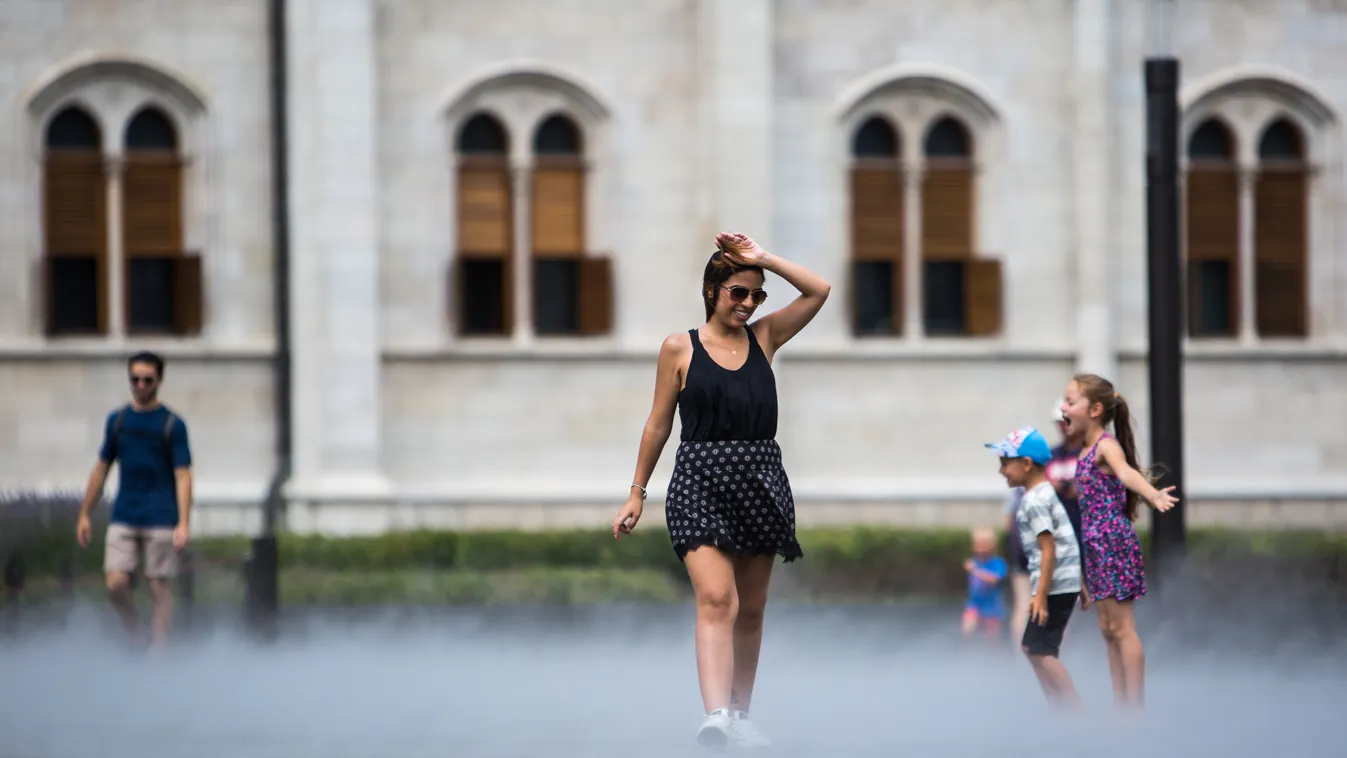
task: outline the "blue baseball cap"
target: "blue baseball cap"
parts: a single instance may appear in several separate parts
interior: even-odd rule
[[[1051,461],[1051,448],[1041,433],[1035,427],[1023,427],[1012,432],[1003,441],[996,443],[987,443],[986,447],[991,449],[1004,458],[1016,458],[1025,457],[1040,465],[1045,465]]]

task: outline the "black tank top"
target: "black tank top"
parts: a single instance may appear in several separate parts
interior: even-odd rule
[[[693,351],[685,383],[678,400],[682,441],[774,440],[777,432],[778,404],[774,373],[752,330],[746,328],[749,343],[747,360],[739,369],[732,371],[721,366],[709,355],[700,341],[697,328],[689,331]]]

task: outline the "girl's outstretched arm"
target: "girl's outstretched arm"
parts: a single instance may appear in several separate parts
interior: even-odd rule
[[[1172,494],[1173,486],[1160,490],[1154,487],[1143,475],[1128,464],[1123,449],[1114,439],[1106,438],[1099,443],[1098,454],[1102,456],[1109,467],[1124,485],[1130,490],[1143,496],[1152,507],[1162,512],[1170,509],[1178,500]]]

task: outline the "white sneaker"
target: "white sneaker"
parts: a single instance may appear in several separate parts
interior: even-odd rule
[[[706,715],[698,731],[697,738],[698,743],[704,747],[720,749],[728,746],[735,724],[728,709],[718,709]]]
[[[771,747],[771,743],[744,711],[734,711],[731,727],[731,740],[736,747],[750,749],[765,749]]]

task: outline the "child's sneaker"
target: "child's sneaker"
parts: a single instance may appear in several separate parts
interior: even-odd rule
[[[710,748],[723,748],[727,746],[736,725],[727,709],[718,709],[706,715],[698,731],[697,740],[700,745]]]
[[[734,711],[731,727],[732,742],[736,747],[748,749],[765,749],[771,746],[770,742],[750,719],[747,713],[743,711]]]

